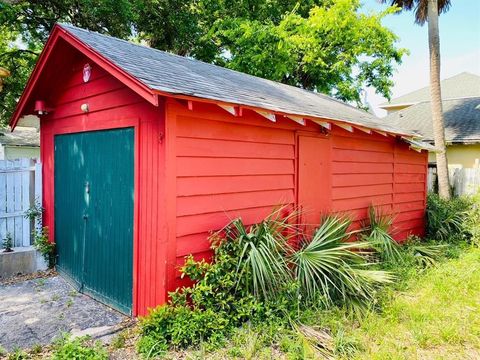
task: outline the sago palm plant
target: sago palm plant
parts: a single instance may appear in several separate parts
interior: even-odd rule
[[[302,227],[294,223],[300,216],[295,210],[285,215],[285,208],[275,211],[265,219],[257,224],[246,226],[240,218],[233,220],[221,231],[225,240],[235,242],[238,246],[237,263],[237,288],[245,289],[260,299],[272,300],[286,289],[291,289],[292,284],[297,288],[300,300],[303,304],[322,303],[327,306],[337,303],[366,303],[372,300],[377,286],[391,280],[388,272],[373,269],[365,254],[365,250],[371,246],[368,242],[350,241],[353,233],[348,230],[351,224],[349,218],[337,216],[326,216],[310,238],[301,232]]]
[[[369,218],[367,223],[364,224],[364,230],[363,239],[369,243],[378,253],[382,261],[389,262],[396,262],[401,261],[402,257],[400,251],[400,246],[393,238],[391,234],[393,222],[393,217],[386,214],[382,214],[380,210],[376,209],[372,204],[368,211]]]
[[[261,222],[248,226],[244,224],[241,218],[234,219],[223,230],[226,241],[236,241],[239,246],[237,273],[238,279],[238,286],[242,283],[246,286],[247,290],[253,293],[257,298],[271,299],[290,279],[289,271],[285,256],[290,247],[289,242],[297,231],[294,221],[298,214],[294,211],[289,211],[285,206],[275,210]]]
[[[335,302],[348,302],[355,299],[361,303],[371,301],[377,285],[391,281],[390,274],[384,271],[371,270],[371,265],[363,255],[363,251],[371,246],[366,242],[348,241],[353,233],[348,231],[352,221],[345,217],[333,216],[327,216],[311,238],[303,241],[301,248],[290,256],[290,260],[293,265],[295,279],[299,282],[301,295],[308,301],[315,301],[319,299],[327,306]]]

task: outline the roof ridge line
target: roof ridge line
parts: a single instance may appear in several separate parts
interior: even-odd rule
[[[458,100],[467,99],[473,99],[480,98],[480,94],[479,96],[470,96],[458,97],[442,99],[442,102]],[[424,101],[419,101],[415,103],[412,103],[412,105],[410,107],[421,104],[425,103],[429,103],[432,101],[430,100],[422,100]],[[398,110],[398,112],[400,112],[409,108],[409,107],[406,108]],[[398,104],[401,105],[403,104]]]

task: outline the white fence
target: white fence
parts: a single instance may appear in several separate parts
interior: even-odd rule
[[[476,194],[480,189],[480,168],[450,168],[449,173],[450,183],[453,188],[454,194],[458,196],[461,195],[467,195]],[[436,168],[428,168],[428,190],[430,191],[434,190],[434,188],[436,181]]]
[[[41,164],[32,159],[24,159],[14,160],[0,160],[0,241],[6,238],[7,234],[11,235],[15,247],[31,245],[32,239],[32,226],[34,225],[29,219],[25,218],[25,212],[37,201],[41,201],[41,191],[42,185],[41,168]]]

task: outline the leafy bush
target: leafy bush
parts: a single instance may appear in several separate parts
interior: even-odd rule
[[[185,347],[198,344],[203,341],[208,341],[210,347],[219,346],[223,340],[235,327],[248,320],[254,321],[258,319],[274,316],[268,306],[257,300],[245,282],[238,282],[238,260],[241,256],[244,243],[240,241],[224,241],[224,237],[217,234],[211,237],[214,260],[211,264],[203,260],[197,261],[191,256],[187,257],[184,265],[181,269],[182,277],[186,276],[197,282],[191,287],[184,287],[172,293],[170,303],[153,309],[147,317],[140,320],[140,330],[142,336],[138,344],[139,353],[149,356],[159,355],[167,349],[169,344],[174,346]],[[239,225],[232,222],[224,231],[223,235],[232,234]],[[278,311],[281,312],[281,302],[278,306]],[[243,277],[247,274],[248,270],[244,270]]]
[[[471,231],[468,226],[468,218],[474,204],[473,200],[468,197],[459,197],[448,200],[441,199],[437,194],[430,193],[427,198],[427,209],[426,213],[427,221],[426,233],[427,237],[433,240],[448,242],[457,242],[463,240],[470,240],[472,236]]]
[[[203,260],[197,261],[191,256],[187,257],[185,264],[181,269],[182,274],[197,282],[191,287],[184,287],[172,293],[170,303],[153,309],[148,316],[140,320],[141,339],[138,344],[138,351],[147,356],[156,356],[167,350],[168,346],[185,347],[207,341],[207,346],[215,347],[220,345],[233,330],[245,322],[258,323],[274,322],[288,325],[301,309],[318,305],[329,306],[335,303],[355,302],[366,303],[372,300],[376,286],[390,280],[389,273],[373,269],[361,252],[368,244],[357,242],[345,242],[351,235],[347,230],[350,225],[350,220],[333,216],[326,217],[311,239],[305,236],[292,221],[299,215],[294,212],[286,214],[283,208],[274,212],[260,223],[246,227],[241,219],[236,219],[210,238],[214,255],[212,264]]]
[[[41,227],[42,223],[42,218],[44,210],[39,200],[37,199],[36,198],[34,203],[29,209],[25,211],[24,216],[26,218],[30,220],[36,225],[38,225],[38,227]]]
[[[108,352],[102,347],[101,342],[97,342],[92,345],[87,344],[89,337],[80,337],[72,339],[67,335],[65,335],[55,342],[54,347],[53,354],[51,358],[53,360],[63,360],[67,359],[72,360],[108,360]]]
[[[465,221],[465,225],[470,236],[470,241],[480,247],[480,189],[477,194],[471,197],[471,206],[468,212],[467,217]]]

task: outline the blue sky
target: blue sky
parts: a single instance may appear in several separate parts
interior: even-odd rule
[[[452,0],[452,5],[447,13],[442,14],[439,19],[441,51],[441,78],[444,79],[465,71],[480,74],[480,0]],[[428,85],[429,79],[429,61],[427,24],[420,26],[414,23],[414,12],[402,12],[402,13],[386,17],[382,23],[400,37],[399,46],[409,49],[410,55],[404,57],[403,63],[397,66],[397,71],[394,76],[395,86],[393,90],[393,98]],[[369,89],[367,98],[377,115],[382,116],[386,113],[377,108],[379,104],[386,100]],[[377,0],[363,0],[363,12],[384,10],[387,5],[382,4]]]

